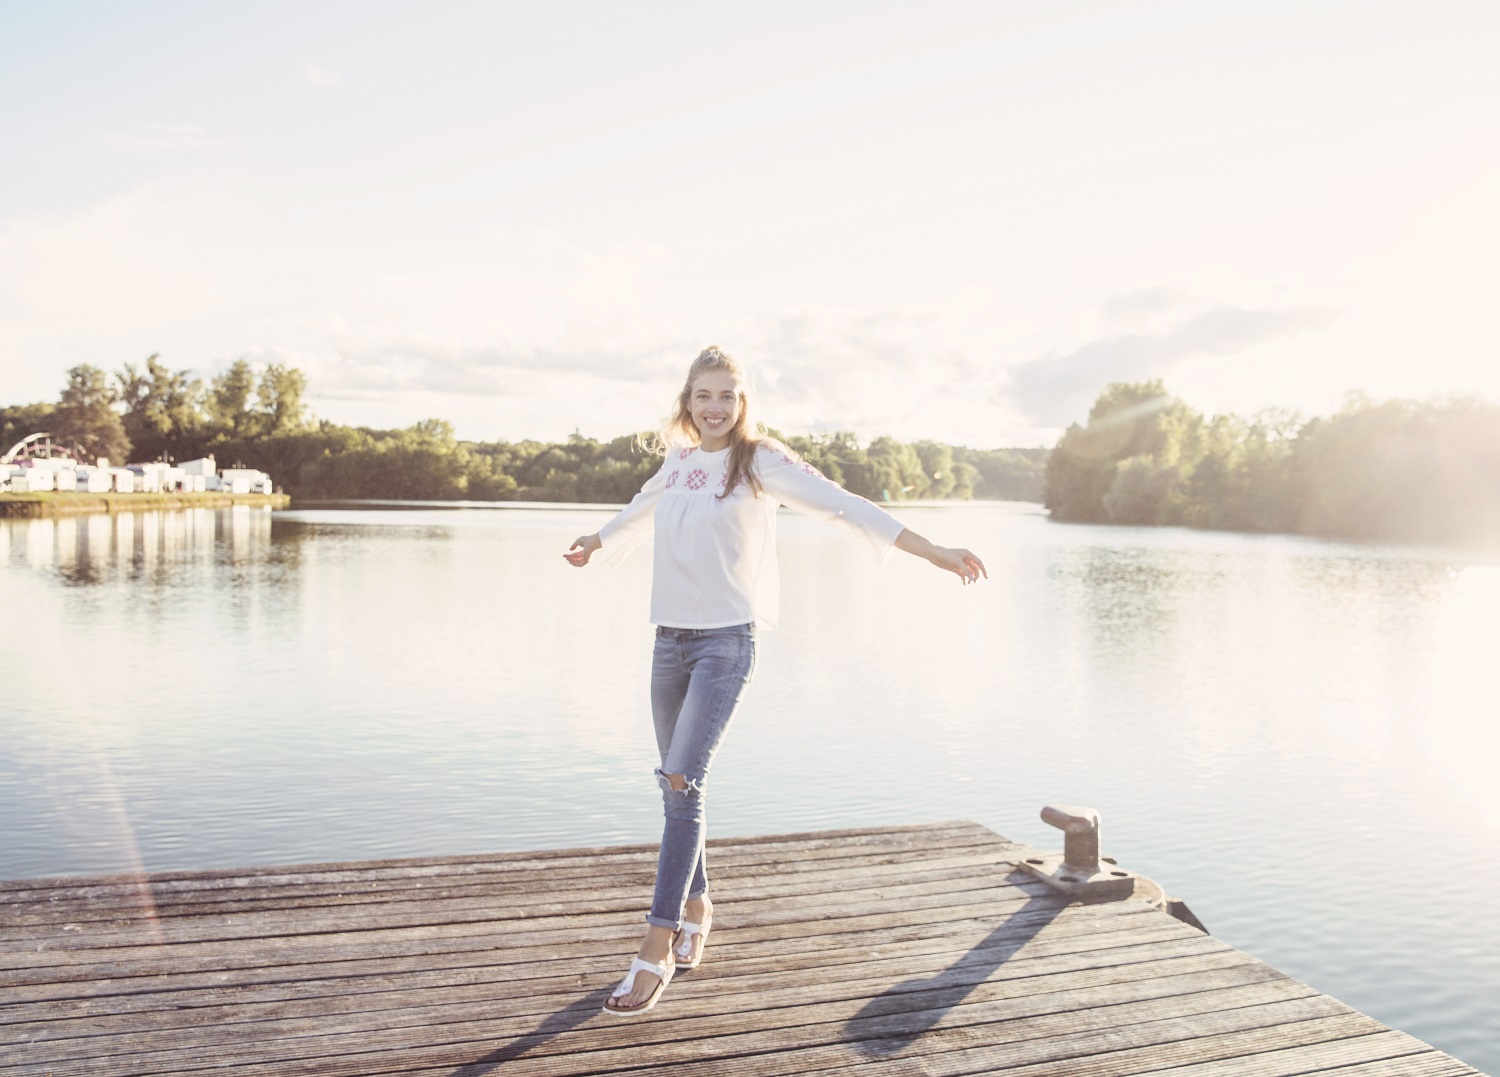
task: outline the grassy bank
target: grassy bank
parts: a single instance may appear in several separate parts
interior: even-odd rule
[[[290,501],[289,495],[235,494],[216,492],[192,493],[111,493],[39,492],[35,493],[0,493],[0,517],[38,517],[94,513],[113,513],[152,510],[189,508],[213,508],[246,505],[258,507],[286,508]]]

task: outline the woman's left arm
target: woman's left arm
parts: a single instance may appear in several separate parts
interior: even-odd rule
[[[902,530],[894,542],[897,548],[927,560],[935,566],[958,575],[965,585],[976,582],[982,577],[987,578],[987,572],[981,560],[967,549],[939,547],[908,528]]]
[[[912,531],[875,504],[841,487],[776,443],[764,443],[757,455],[757,471],[767,492],[777,500],[805,513],[844,527],[865,538],[878,558],[884,556],[892,546],[925,559],[936,566],[960,576],[966,585],[988,575],[980,559],[968,550],[939,547]]]

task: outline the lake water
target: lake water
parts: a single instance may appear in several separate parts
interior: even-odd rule
[[[1092,805],[1104,814],[1104,851],[1183,898],[1218,937],[1481,1068],[1500,1072],[1500,745],[1494,687],[1500,639],[1500,563],[1450,551],[1229,534],[1058,525],[1027,504],[901,508],[915,531],[981,553],[992,578],[970,589],[899,552],[881,566],[839,531],[782,514],[783,627],[764,634],[755,681],[714,769],[711,826],[717,836],[968,818],[1045,849],[1062,843],[1036,816],[1046,801]],[[607,518],[599,509],[257,511],[242,509],[0,522],[0,877],[247,865],[656,841],[660,822],[647,694],[649,550],[616,567],[568,568],[560,553]]]

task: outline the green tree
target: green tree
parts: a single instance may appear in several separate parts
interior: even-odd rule
[[[212,381],[207,400],[211,420],[223,436],[231,438],[244,438],[254,436],[258,431],[252,400],[255,390],[254,372],[247,360],[239,359]]]
[[[1046,498],[1056,517],[1135,524],[1183,523],[1195,527],[1305,533],[1366,540],[1500,544],[1500,407],[1473,399],[1375,402],[1356,394],[1333,416],[1305,421],[1294,412],[1270,408],[1248,419],[1223,414],[1205,422],[1197,412],[1161,392],[1159,382],[1133,386],[1110,386],[1091,413],[1088,427],[1071,426],[1048,461]]]
[[[866,454],[871,470],[869,478],[870,493],[862,494],[872,500],[889,501],[922,496],[929,481],[917,451],[910,445],[888,436],[875,438],[870,444]]]
[[[128,363],[116,377],[119,399],[124,406],[123,425],[137,455],[144,459],[154,459],[170,455],[185,458],[198,455],[202,451],[206,422],[202,407],[203,385],[186,370],[172,372],[153,354],[146,359],[144,372]]]
[[[466,472],[468,497],[473,500],[490,501],[515,500],[519,485],[503,468],[494,457],[475,452],[469,455]]]
[[[1102,498],[1102,505],[1109,522],[1122,525],[1153,525],[1165,522],[1169,511],[1169,501],[1178,473],[1176,467],[1159,464],[1147,455],[1137,455],[1116,463],[1114,475]]]
[[[1047,461],[1045,503],[1056,519],[1088,522],[1175,523],[1186,508],[1180,486],[1205,451],[1203,416],[1168,394],[1160,380],[1140,383],[1111,383],[1091,407],[1087,426],[1071,425]]]
[[[1236,416],[1216,416],[1204,429],[1204,452],[1183,487],[1186,501],[1181,520],[1189,526],[1251,531],[1298,531],[1300,514],[1300,483],[1295,444],[1302,421],[1294,413],[1269,409],[1246,421]]]
[[[397,441],[403,445],[433,449],[439,451],[457,451],[458,444],[452,423],[446,420],[429,418],[420,421],[398,434]]]
[[[270,364],[262,374],[256,391],[262,437],[295,433],[305,426],[303,398],[306,387],[306,377],[300,370],[281,364]],[[453,433],[449,425],[449,437]]]
[[[67,373],[68,382],[61,395],[52,424],[54,437],[64,445],[75,447],[87,459],[108,458],[113,465],[125,463],[131,447],[120,416],[113,407],[118,395],[109,385],[107,375],[103,370],[87,364],[72,367]]]
[[[925,484],[913,495],[920,498],[941,499],[953,496],[959,481],[953,447],[928,440],[915,442],[913,447],[919,458]],[[968,487],[972,492],[972,483]]]
[[[1295,458],[1301,495],[1301,529],[1313,534],[1386,541],[1500,543],[1500,407],[1472,399],[1373,402],[1356,396],[1337,415],[1308,422],[1298,434]]]
[[[1044,448],[1015,448],[988,450],[977,450],[965,447],[953,447],[956,466],[973,468],[979,475],[972,482],[973,497],[986,499],[1041,502],[1044,498],[1045,471],[1050,452]],[[953,496],[964,496],[956,490]]]

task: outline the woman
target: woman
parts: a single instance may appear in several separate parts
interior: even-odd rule
[[[894,546],[959,576],[966,585],[987,574],[980,560],[967,550],[936,547],[870,502],[844,490],[759,431],[751,421],[741,365],[714,346],[694,360],[664,435],[666,461],[630,503],[595,534],[579,537],[564,556],[575,567],[584,567],[596,551],[615,562],[655,530],[651,621],[657,625],[650,698],[662,766],[655,772],[663,791],[665,820],[654,895],[644,941],[624,980],[605,1002],[604,1011],[628,1017],[651,1010],[677,968],[695,968],[701,960],[712,917],[704,864],[704,796],[708,769],[754,666],[756,625],[774,626],[779,598],[774,526],[779,503],[845,527],[866,539],[880,558]]]

